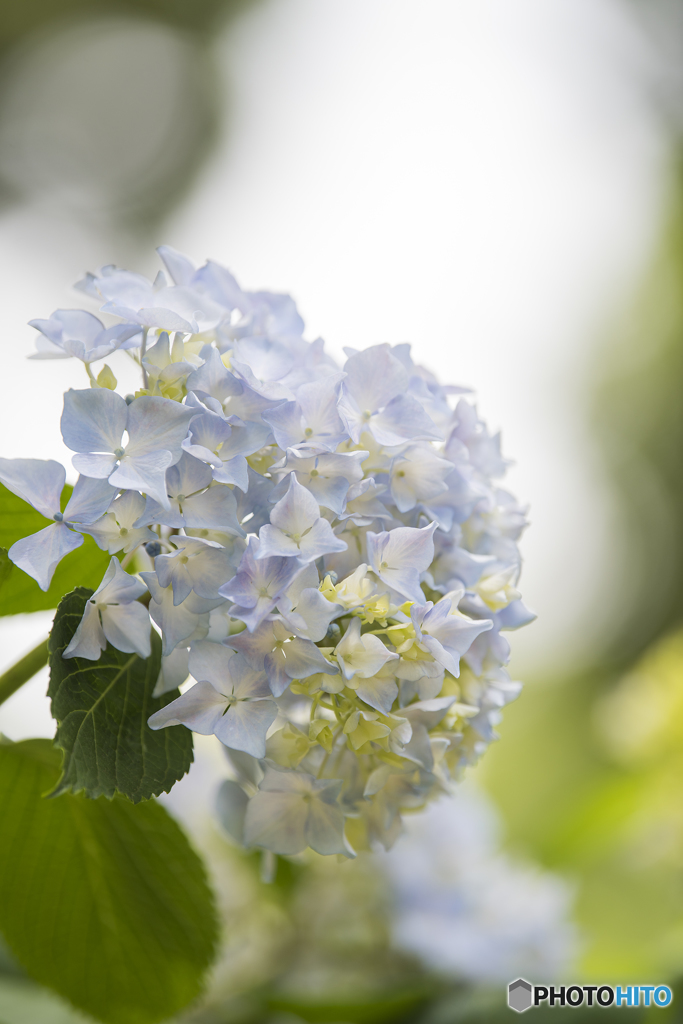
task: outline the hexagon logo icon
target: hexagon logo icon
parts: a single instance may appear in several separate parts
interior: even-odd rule
[[[524,979],[519,978],[508,985],[508,1006],[517,1012],[523,1012],[529,1009],[532,1005],[532,985]]]

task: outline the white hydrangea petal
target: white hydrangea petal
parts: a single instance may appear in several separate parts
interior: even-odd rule
[[[342,384],[343,390],[351,395],[361,411],[372,413],[385,406],[395,397],[405,392],[408,386],[409,378],[405,369],[392,353],[388,345],[379,345],[368,348],[349,357],[344,366],[346,377]]]
[[[125,653],[137,653],[143,658],[148,658],[151,653],[151,643],[150,636],[151,626],[147,609],[137,601],[115,607],[110,605],[102,609],[101,618],[103,631],[106,638],[113,647]]]
[[[181,641],[189,640],[198,628],[203,612],[193,611],[188,599],[176,607],[173,602],[173,592],[171,587],[161,588],[155,573],[151,572],[140,573],[153,597],[148,608],[152,618],[162,630],[162,655],[169,655]],[[208,632],[208,613],[206,616]]]
[[[229,665],[235,652],[219,643],[203,640],[193,644],[190,650],[188,667],[191,675],[198,681],[210,681],[218,691],[227,695],[232,692]]]
[[[308,818],[308,810],[299,793],[282,791],[265,791],[260,789],[250,800],[247,806],[244,827],[244,840],[246,846],[257,846],[284,855],[293,855],[303,852],[308,845],[306,830]]]
[[[82,524],[92,524],[106,513],[117,493],[116,488],[111,485],[104,479],[97,479],[81,476],[77,481],[71,496],[64,511],[64,518],[67,522]]]
[[[193,391],[210,396],[224,402],[228,397],[241,394],[244,386],[225,367],[217,350],[212,348],[207,355],[204,365],[193,372],[187,379],[187,387],[189,391]]]
[[[300,553],[299,544],[284,532],[266,523],[259,531],[260,549],[258,559],[268,559],[272,557],[283,557],[297,559]]]
[[[171,463],[173,456],[169,451],[157,450],[146,454],[135,456],[124,456],[110,478],[110,483],[119,488],[139,490],[144,492],[165,508],[169,508],[170,504],[166,491],[165,476],[166,470]]]
[[[123,399],[117,394],[107,389],[100,388],[83,390],[69,390],[64,395],[64,409],[61,419],[61,427],[64,443],[72,450],[78,453],[112,453],[120,446],[123,433],[126,428],[128,417],[128,407]]]
[[[21,459],[8,459],[0,458],[0,482],[10,491],[30,504],[45,517],[51,519],[55,514],[60,512],[60,497],[65,484],[66,474],[63,466],[55,461],[51,460]]]
[[[213,478],[217,483],[228,484],[232,484],[240,488],[245,493],[248,488],[248,464],[245,457],[241,455],[237,455],[230,459],[222,462],[213,469]]]
[[[362,678],[368,678],[375,675],[388,661],[398,660],[398,655],[388,650],[379,637],[369,634],[361,635],[361,624],[359,618],[355,617],[351,620],[344,636],[337,646],[336,651],[342,673],[346,679],[350,679],[357,675]]]
[[[218,738],[228,747],[245,752],[257,758],[264,758],[266,750],[265,745],[266,733],[277,717],[278,709],[274,701],[265,699],[250,701],[241,700],[232,704],[216,724],[214,731]]]
[[[443,440],[442,436],[420,404],[408,395],[397,395],[384,410],[373,417],[369,424],[369,428],[380,445],[394,446],[418,438],[434,440]]]
[[[102,580],[93,597],[102,603],[128,603],[135,600],[144,594],[146,589],[141,581],[127,573],[122,567],[118,559],[112,557]]]
[[[76,454],[72,459],[72,463],[75,469],[86,478],[104,479],[108,479],[117,465],[117,457],[112,454]]]
[[[126,449],[127,456],[142,457],[161,450],[170,452],[172,457],[170,465],[180,460],[182,452],[181,444],[187,435],[189,423],[193,415],[192,410],[171,400],[153,396],[143,396],[134,400],[128,408],[127,427],[129,439]]]
[[[227,705],[226,697],[220,693],[208,682],[199,681],[182,695],[153,714],[148,720],[148,725],[154,730],[181,724],[202,735],[213,735]]]
[[[344,838],[344,813],[339,805],[326,802],[322,799],[311,801],[305,833],[308,844],[315,852],[324,855],[340,854],[346,856],[353,855]]]
[[[303,637],[316,643],[322,640],[325,635],[332,620],[339,615],[341,608],[338,604],[330,602],[316,587],[303,590],[295,606],[297,619],[303,625],[297,625],[294,631]],[[292,619],[285,615],[290,623]],[[281,612],[281,604],[277,606]]]
[[[107,640],[101,624],[99,612],[95,604],[91,600],[86,603],[83,615],[71,640],[63,652],[62,657],[68,659],[75,657],[81,657],[94,661],[98,660],[107,644]]]
[[[300,552],[299,557],[302,561],[310,562],[326,554],[346,551],[348,544],[341,538],[336,535],[328,521],[321,517],[302,538],[299,547]]]
[[[389,714],[398,694],[398,685],[393,678],[373,677],[369,678],[359,678],[355,691],[358,697],[370,706],[385,714]]]
[[[288,535],[301,536],[315,524],[320,518],[320,510],[317,502],[310,492],[297,481],[296,473],[291,473],[287,494],[274,505],[270,517],[272,525]]]
[[[7,552],[10,560],[35,580],[43,591],[47,591],[60,560],[83,543],[83,537],[78,533],[71,530],[63,523],[55,522],[41,531],[15,542]]]
[[[162,656],[159,675],[152,696],[158,697],[177,688],[187,680],[189,673],[188,661],[189,657],[189,650],[177,647],[170,655]]]

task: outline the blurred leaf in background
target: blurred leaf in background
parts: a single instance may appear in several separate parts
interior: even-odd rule
[[[0,6],[0,200],[11,201],[46,201],[105,226],[113,223],[140,232],[150,228],[173,208],[193,182],[213,144],[221,122],[224,89],[210,47],[216,31],[256,0],[28,0]]]

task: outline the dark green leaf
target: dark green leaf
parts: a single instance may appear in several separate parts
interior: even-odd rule
[[[14,956],[35,980],[55,990],[78,1007],[108,1024],[145,1024],[172,1016],[199,993],[203,974],[214,956],[217,930],[214,906],[202,865],[175,821],[153,800],[135,807],[123,798],[92,800],[68,793],[55,800],[40,797],[55,786],[60,772],[60,755],[47,740],[30,740],[0,746],[0,928]]]
[[[55,608],[63,596],[79,585],[95,588],[100,584],[110,560],[108,553],[100,550],[91,537],[85,535],[83,545],[64,558],[57,568],[48,592],[42,591],[34,580],[0,554],[0,616]],[[0,547],[6,550],[16,541],[49,526],[49,521],[25,502],[0,484]],[[67,502],[71,492],[71,487],[65,487],[62,497],[62,507]]]
[[[8,579],[14,567],[8,556],[7,549],[3,548],[0,548],[0,594],[3,586]]]
[[[55,742],[64,752],[63,774],[55,793],[84,790],[89,797],[113,796],[116,790],[135,802],[167,791],[188,771],[193,759],[192,732],[184,726],[174,726],[155,732],[146,725],[148,717],[180,694],[177,689],[158,698],[151,697],[160,671],[161,643],[156,633],[152,631],[152,656],[145,660],[134,654],[125,654],[108,645],[98,661],[76,658],[64,660],[61,655],[75,632],[92,591],[80,587],[60,601],[49,643],[50,681],[48,695],[52,701],[52,713],[58,724]]]

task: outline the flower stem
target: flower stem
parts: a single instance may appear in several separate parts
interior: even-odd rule
[[[138,545],[125,555],[121,562],[121,568],[126,569],[133,559],[138,550],[141,545]]]
[[[48,638],[42,641],[31,651],[0,676],[0,705],[25,683],[31,679],[48,661]]]
[[[269,850],[262,850],[261,856],[260,875],[261,881],[265,884],[273,884],[277,870],[277,855]]]

